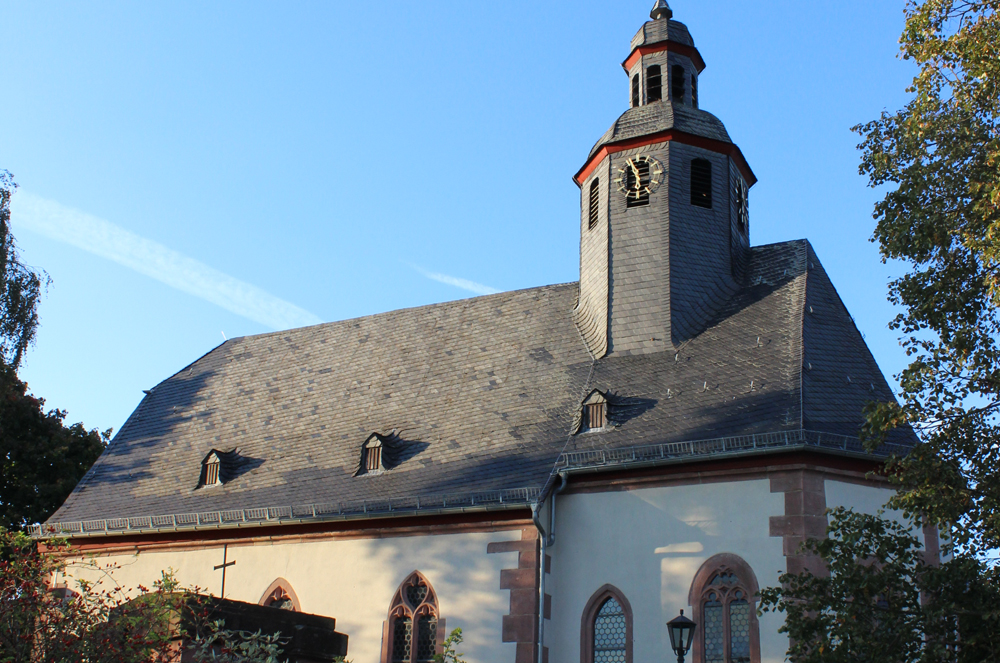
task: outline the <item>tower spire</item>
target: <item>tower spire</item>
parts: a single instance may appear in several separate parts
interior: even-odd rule
[[[666,0],[657,0],[653,8],[650,13],[650,17],[654,20],[664,18],[668,19],[672,18],[673,13]]]

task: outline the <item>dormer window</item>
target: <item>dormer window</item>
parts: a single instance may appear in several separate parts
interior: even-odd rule
[[[603,429],[607,426],[608,418],[608,405],[606,397],[599,391],[595,390],[582,402],[581,421],[578,432],[598,431]]]
[[[362,446],[362,456],[359,468],[355,475],[378,474],[385,470],[384,457],[383,453],[384,449],[383,441],[382,437],[377,434],[372,434],[365,442]]]
[[[213,450],[202,462],[202,467],[201,478],[199,484],[200,487],[212,486],[221,484],[220,470],[221,464],[220,458],[217,452]]]
[[[686,77],[684,67],[680,65],[674,65],[671,69],[671,100],[683,103],[685,94],[685,79]]]
[[[647,68],[646,73],[647,103],[662,100],[661,69],[660,65],[653,65]]]

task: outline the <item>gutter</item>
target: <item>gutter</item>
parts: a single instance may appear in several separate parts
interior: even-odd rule
[[[559,472],[558,476],[560,483],[551,493],[549,526],[550,530],[547,534],[539,518],[539,513],[545,501],[536,502],[532,507],[532,519],[541,538],[538,564],[539,572],[538,617],[537,640],[538,645],[537,656],[537,663],[543,663],[544,644],[544,629],[545,615],[544,604],[545,600],[546,572],[545,567],[547,548],[555,544],[556,522],[555,504],[557,495],[567,486],[567,472]]]

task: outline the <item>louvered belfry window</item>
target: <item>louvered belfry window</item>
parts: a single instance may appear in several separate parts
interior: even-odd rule
[[[691,161],[690,174],[691,198],[691,205],[712,209],[712,165],[707,159],[695,159]]]
[[[696,108],[698,107],[698,96],[697,77],[694,73],[691,76],[691,88],[692,106]]]
[[[662,100],[661,67],[658,65],[652,65],[646,69],[646,75],[647,103]]]
[[[639,75],[637,74],[633,76],[631,83],[631,106],[635,107],[639,106],[640,102],[640,96]]]
[[[599,179],[595,178],[590,185],[589,196],[589,213],[588,228],[591,229],[597,225],[599,218]]]
[[[605,426],[605,403],[593,403],[585,406],[586,427],[590,429],[599,429]]]
[[[671,69],[671,100],[683,103],[685,92],[685,79],[686,77],[684,67],[680,65],[674,65]]]

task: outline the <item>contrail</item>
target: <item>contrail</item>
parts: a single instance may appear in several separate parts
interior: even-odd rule
[[[323,321],[314,314],[276,297],[255,286],[239,280],[153,241],[141,237],[110,222],[20,190],[12,200],[12,222],[17,226],[69,244],[106,259],[113,261],[183,292],[203,299],[228,311],[276,330],[318,324]]]
[[[411,267],[422,275],[433,280],[481,295],[495,294],[501,291],[492,287],[464,279],[443,274],[427,271],[415,265],[410,264]]]

